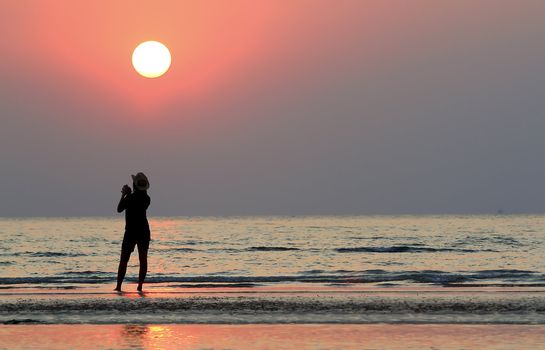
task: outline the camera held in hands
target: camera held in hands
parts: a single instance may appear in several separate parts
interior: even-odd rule
[[[125,184],[122,189],[121,191],[123,195],[127,195],[131,193],[132,191],[130,187],[126,184]]]

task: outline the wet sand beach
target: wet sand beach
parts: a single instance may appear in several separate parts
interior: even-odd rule
[[[88,349],[347,349],[545,349],[545,291],[541,288],[417,288],[394,289],[321,287],[313,289],[303,285],[287,285],[268,288],[170,288],[158,286],[143,294],[129,292],[116,294],[103,288],[81,288],[74,290],[27,289],[4,292],[0,299],[0,318],[4,324],[0,329],[0,349],[56,349],[60,348]]]
[[[82,325],[9,325],[0,327],[0,348],[13,349],[60,349],[58,347],[76,349],[125,349],[129,348],[148,349],[286,349],[469,349],[545,349],[545,331],[543,326],[529,325],[472,325],[434,324],[412,325],[408,324],[332,325],[301,324],[291,325],[226,325],[208,324],[204,325],[170,324],[141,324],[95,325],[86,324]]]

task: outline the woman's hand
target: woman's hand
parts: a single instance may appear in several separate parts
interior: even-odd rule
[[[132,191],[130,187],[126,184],[125,184],[122,189],[121,192],[123,197],[124,196],[125,196],[131,193]]]

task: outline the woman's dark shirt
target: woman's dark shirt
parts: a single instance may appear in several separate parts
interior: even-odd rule
[[[125,235],[128,235],[136,239],[150,239],[150,232],[149,225],[147,220],[146,211],[150,204],[150,197],[148,196],[146,191],[139,191],[137,190],[123,198],[119,203],[117,210],[120,214],[125,209],[126,226],[125,227]]]

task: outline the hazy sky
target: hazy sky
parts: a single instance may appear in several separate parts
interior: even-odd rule
[[[396,1],[383,0],[203,1],[51,1],[5,0],[0,3],[0,148],[2,193],[0,215],[64,216],[113,215],[122,185],[130,182],[130,173],[145,172],[150,179],[151,215],[341,214],[440,213],[545,212],[545,1],[516,0]],[[132,49],[144,40],[161,40],[172,52],[172,67],[164,77],[151,80],[139,76],[131,66]]]

